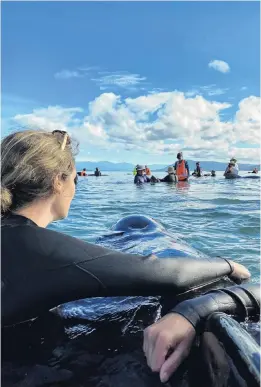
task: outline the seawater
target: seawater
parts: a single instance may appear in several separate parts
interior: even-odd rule
[[[158,375],[152,373],[147,366],[142,349],[142,341],[143,329],[160,317],[160,305],[157,297],[110,298],[86,299],[67,304],[59,308],[62,318],[49,314],[32,322],[5,329],[2,333],[2,386],[7,387],[38,387],[42,386],[99,387],[162,387]],[[218,172],[216,177],[191,178],[189,182],[148,184],[138,187],[133,184],[133,176],[130,170],[129,174],[125,172],[103,172],[109,176],[80,178],[68,218],[62,221],[54,223],[50,228],[93,243],[102,235],[110,232],[112,226],[122,217],[133,214],[140,214],[150,216],[162,224],[168,231],[198,250],[210,256],[221,256],[234,260],[247,266],[252,274],[252,281],[259,282],[260,232],[260,181],[248,179],[225,180],[222,172]],[[176,374],[168,386],[183,387],[191,387],[186,368]],[[256,324],[247,329],[257,336],[261,326]],[[163,177],[165,172],[155,173],[156,177]],[[78,164],[78,170],[85,166]]]
[[[80,178],[68,218],[51,226],[52,228],[90,242],[95,242],[98,237],[109,232],[112,226],[121,218],[128,215],[137,214],[150,216],[162,224],[166,229],[179,237],[195,248],[211,256],[221,256],[234,260],[247,266],[251,273],[253,281],[259,281],[260,243],[260,180],[245,179],[225,180],[222,172],[217,172],[217,177],[190,178],[189,182],[179,182],[175,184],[158,183],[154,184],[147,184],[138,187],[133,184],[133,175],[126,172],[102,172],[109,176]],[[154,172],[155,177],[164,177],[167,173],[161,172]]]

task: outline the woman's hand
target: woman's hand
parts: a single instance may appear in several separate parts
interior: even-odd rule
[[[196,334],[195,330],[191,323],[182,316],[174,313],[169,313],[157,322],[145,329],[144,333],[143,350],[147,359],[147,363],[153,372],[159,372],[161,382],[166,383],[189,353]]]
[[[233,271],[229,276],[230,278],[242,281],[243,280],[249,279],[251,276],[251,275],[247,268],[244,266],[240,264],[230,260],[229,261],[233,269]]]

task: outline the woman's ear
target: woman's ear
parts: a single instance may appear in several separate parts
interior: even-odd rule
[[[55,194],[61,194],[63,185],[62,182],[62,180],[61,175],[57,175],[54,180],[53,185],[53,189]]]

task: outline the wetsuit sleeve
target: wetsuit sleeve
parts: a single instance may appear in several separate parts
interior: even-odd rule
[[[135,175],[134,182],[134,184],[138,184],[139,183],[139,179],[138,175]]]
[[[176,171],[177,167],[177,162],[178,164],[177,160],[174,165],[174,168]]]
[[[178,295],[213,283],[232,272],[231,266],[225,259],[201,260],[190,258],[157,258],[153,255],[147,256],[134,255],[112,250],[85,242],[73,237],[50,230],[37,227],[26,226],[22,227],[11,227],[2,234],[2,242],[4,246],[2,253],[5,257],[2,269],[5,274],[5,285],[2,291],[2,317],[4,322],[22,321],[35,317],[43,312],[66,302],[92,297],[115,296],[129,296]],[[16,249],[18,245],[20,254]],[[15,244],[9,242],[15,240]]]
[[[235,286],[223,289],[215,290],[209,292],[197,298],[184,301],[177,305],[172,311],[181,315],[187,319],[194,327],[199,332],[200,332],[208,316],[214,312],[222,312],[235,315],[242,321],[249,317],[254,317],[260,314],[260,285],[256,284],[249,284],[242,286]]]
[[[163,182],[167,183],[169,182],[169,176],[168,175],[166,176],[162,179],[158,179],[161,181],[165,181]]]
[[[162,179],[158,179],[162,182],[168,182],[168,176],[166,176]]]

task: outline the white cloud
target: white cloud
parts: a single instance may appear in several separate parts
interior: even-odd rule
[[[28,114],[17,114],[13,119],[20,124],[27,127],[34,128],[44,129],[48,131],[59,130],[68,130],[68,127],[73,127],[78,123],[78,119],[74,117],[76,113],[82,113],[84,110],[78,107],[74,108],[63,108],[59,106],[48,106],[50,107],[39,109],[35,109],[32,113]]]
[[[230,67],[228,63],[224,61],[220,60],[213,60],[209,62],[208,67],[220,72],[224,73],[228,73],[230,71]]]
[[[240,90],[243,91],[247,90],[247,88],[248,87],[244,86],[243,87],[242,86]]]
[[[110,73],[106,72],[106,73],[102,72],[104,73],[99,73],[100,77],[92,78],[92,82],[93,81],[98,85],[99,85],[101,90],[105,90],[116,86],[117,87],[123,88],[127,89],[134,88],[141,83],[146,80],[146,77],[143,77],[138,74],[133,74],[126,72],[116,72]]]
[[[96,148],[107,150],[132,151],[157,155],[168,154],[174,156],[178,150],[182,149],[186,154],[186,158],[194,158],[224,160],[235,154],[240,159],[253,162],[258,160],[258,150],[252,149],[248,152],[248,144],[259,144],[260,138],[260,98],[253,96],[243,99],[239,104],[237,112],[231,121],[221,121],[222,112],[231,107],[230,103],[210,101],[198,95],[188,98],[183,92],[171,91],[144,95],[136,98],[124,98],[113,93],[104,93],[88,104],[88,116],[79,108],[66,109],[58,106],[35,110],[30,114],[14,116],[16,121],[26,126],[39,126],[48,130],[58,129],[67,130],[79,140],[87,151]],[[237,142],[245,143],[246,148],[237,148]]]
[[[261,112],[260,97],[252,96],[243,99],[239,104],[239,109],[236,114],[235,119],[235,134],[239,137],[241,142],[248,142],[252,144],[260,144],[260,136],[261,116]]]

